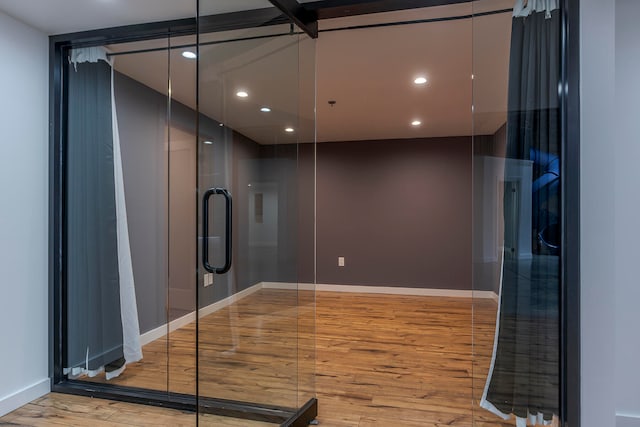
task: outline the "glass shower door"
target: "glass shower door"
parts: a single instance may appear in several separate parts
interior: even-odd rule
[[[241,30],[208,32],[216,21],[220,2],[200,1],[198,60],[199,131],[197,168],[198,206],[198,289],[197,364],[199,423],[212,424],[208,414],[225,412],[232,416],[240,412],[260,422],[282,423],[313,397],[313,328],[314,308],[313,275],[313,215],[304,214],[313,200],[313,163],[314,121],[314,90],[313,43],[283,18],[281,12],[265,0],[255,15],[261,17],[260,25]],[[309,284],[301,284],[301,274]]]

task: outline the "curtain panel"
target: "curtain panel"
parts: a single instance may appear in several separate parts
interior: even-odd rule
[[[516,416],[517,426],[554,424],[559,413],[559,321],[560,260],[559,256],[560,234],[560,103],[558,89],[560,78],[560,18],[557,0],[517,1],[512,24],[509,77],[507,127],[507,150],[506,169],[525,162],[533,171],[531,183],[518,191],[527,191],[531,201],[530,225],[525,233],[527,241],[531,241],[531,251],[521,253],[503,253],[499,307],[492,363],[482,399],[481,406],[505,419]],[[522,217],[521,213],[513,212],[517,207],[507,201],[506,191],[516,191],[505,182],[505,201],[504,205],[505,241],[517,241],[524,238],[521,224],[510,224]]]
[[[73,49],[70,56],[68,75],[68,109],[66,159],[66,244],[67,248],[66,271],[66,348],[65,371],[71,378],[85,375],[94,376],[104,371],[108,380],[120,374],[126,365],[142,358],[127,222],[119,138],[113,93],[113,70],[104,48]]]

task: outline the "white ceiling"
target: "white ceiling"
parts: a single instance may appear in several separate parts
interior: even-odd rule
[[[49,35],[59,34],[103,28],[193,17],[196,15],[196,0],[0,0],[0,10],[15,18],[32,26]],[[205,15],[231,12],[269,7],[272,7],[268,0],[201,0],[201,12]]]
[[[309,65],[309,61],[303,61],[298,44],[299,35],[287,35],[201,46],[200,50],[201,66],[200,109],[203,113],[254,140],[263,144],[289,143],[313,140],[313,99],[314,91],[312,82],[307,81],[306,88],[301,90],[299,85],[305,84],[301,76],[313,77],[313,68],[301,74],[299,66]],[[114,66],[119,71],[163,94],[167,93],[169,72],[171,76],[171,93],[173,99],[195,109],[195,84],[196,62],[182,57],[182,53],[191,48],[171,49],[169,70],[167,50],[114,56]],[[288,33],[289,25],[243,30],[225,33],[226,38],[234,39],[266,34]],[[166,42],[151,41],[145,42],[107,46],[113,52],[120,52],[166,46]],[[194,36],[171,40],[172,45],[193,45]],[[243,100],[235,95],[240,89],[248,92],[249,96]],[[265,114],[259,110],[264,106],[271,108],[271,112]],[[291,134],[284,131],[288,125],[297,131]],[[298,93],[305,93],[305,97],[299,100]],[[305,53],[314,53],[308,48]],[[214,37],[221,37],[218,32]]]
[[[505,121],[511,16],[507,13],[467,19],[341,31],[322,32],[316,43],[317,101],[317,138],[318,142],[337,141],[493,134]],[[217,44],[203,47],[201,52],[202,70],[201,111],[261,143],[307,142],[313,140],[313,85],[308,79],[313,73],[313,60],[307,56],[313,49],[298,49],[296,35]],[[192,0],[34,0],[21,1],[0,0],[0,8],[49,33],[64,32],[124,24],[143,19],[147,21],[184,17],[193,11]],[[514,0],[483,0],[478,2],[321,21],[321,29],[389,22],[467,15],[473,12],[508,8]],[[167,93],[167,51],[117,56],[115,64],[118,70],[162,93]],[[171,50],[172,97],[180,102],[195,108],[195,62],[183,59],[181,50]],[[286,26],[213,33],[211,39],[233,39],[262,34],[272,34],[288,31]],[[114,52],[166,45],[165,40],[109,46]],[[267,0],[233,0],[234,9],[261,7],[268,4]],[[428,84],[417,87],[412,81],[418,75],[427,76]],[[194,43],[192,38],[171,39],[171,45]],[[240,89],[248,90],[250,97],[241,100],[234,94]],[[267,114],[258,111],[262,105],[268,105],[273,111]],[[296,127],[295,134],[283,133],[284,126]],[[422,125],[414,127],[409,124],[414,119],[422,120]],[[59,11],[74,7],[82,12],[69,14],[69,10]],[[221,8],[220,1],[212,0],[209,4]],[[332,108],[328,103],[329,99],[337,102]],[[471,114],[472,99],[476,115]]]

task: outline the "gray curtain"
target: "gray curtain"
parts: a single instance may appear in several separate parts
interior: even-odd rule
[[[114,144],[112,122],[111,68],[108,63],[100,60],[96,62],[83,62],[70,65],[68,76],[68,106],[66,176],[66,245],[67,249],[66,278],[66,300],[67,348],[65,366],[70,375],[78,373],[93,375],[104,368],[108,372],[124,366],[123,349],[123,331],[121,318],[114,167]]]
[[[509,203],[506,191],[517,191],[505,184],[504,218],[506,243],[524,238],[531,241],[531,252],[515,253],[506,250],[504,255],[497,338],[491,372],[486,385],[482,406],[502,416],[516,415],[519,425],[550,422],[559,412],[559,249],[560,117],[558,87],[560,79],[560,18],[557,10],[534,12],[526,17],[513,17],[510,59],[507,128],[507,168],[526,162],[533,172],[530,184],[520,187],[531,199],[530,229],[523,233],[521,224],[510,224],[523,216],[516,203]]]

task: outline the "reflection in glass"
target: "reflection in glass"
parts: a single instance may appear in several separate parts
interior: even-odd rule
[[[500,420],[515,420],[517,425],[547,425],[559,422],[559,384],[560,194],[560,105],[558,91],[560,76],[559,12],[557,2],[516,1],[509,32],[504,33],[510,40],[509,69],[506,123],[498,132],[489,136],[476,135],[474,139],[474,217],[474,290],[494,288],[499,294],[499,306],[493,308],[485,302],[475,301],[474,320],[474,398],[482,409],[475,411],[475,423],[492,426]],[[497,113],[475,95],[490,85],[488,76],[478,71],[480,60],[474,58],[474,118]],[[486,17],[476,16],[474,20],[474,57],[486,54],[478,48],[487,35]],[[487,1],[477,1],[477,7],[486,7]]]

